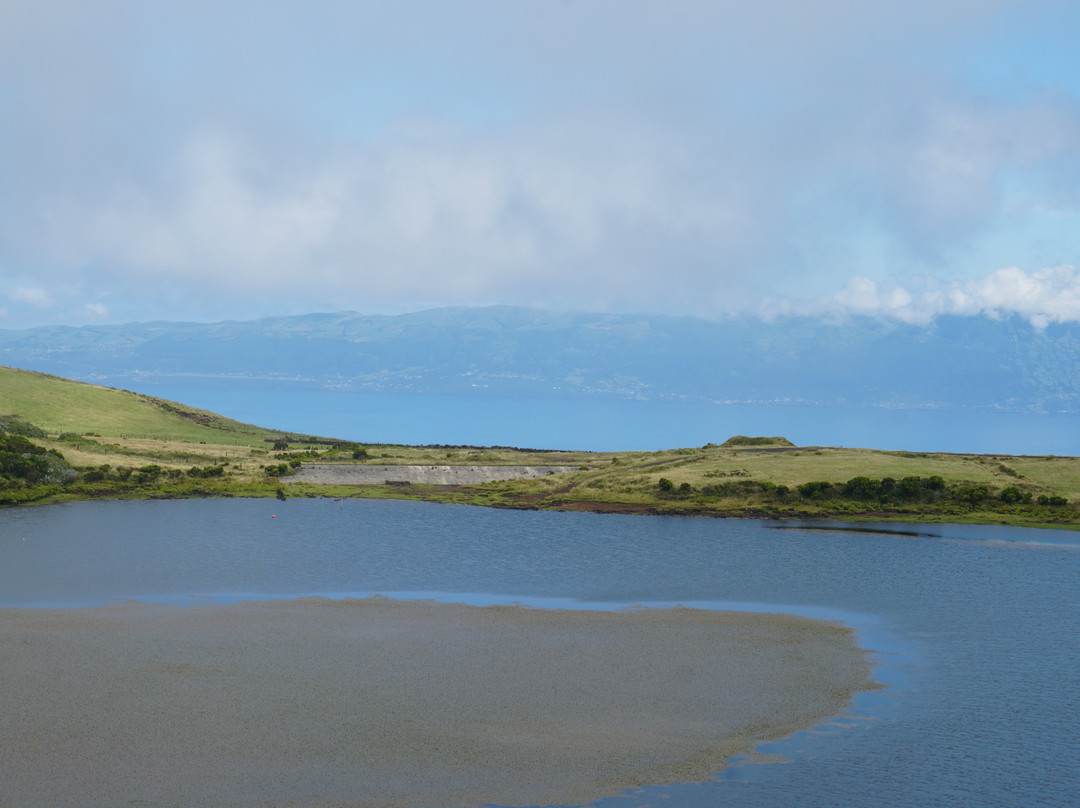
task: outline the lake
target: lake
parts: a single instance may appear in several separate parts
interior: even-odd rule
[[[507,511],[396,501],[293,499],[88,502],[0,511],[0,605],[79,606],[126,598],[182,602],[307,595],[343,596],[377,593],[478,603],[515,602],[574,608],[615,608],[631,604],[671,604],[788,612],[843,621],[857,629],[862,646],[873,649],[885,690],[860,694],[849,716],[761,748],[787,759],[783,765],[735,765],[714,782],[656,787],[602,801],[603,808],[753,806],[1074,806],[1080,796],[1080,734],[1076,696],[1080,683],[1080,533],[1000,527],[881,525],[883,533],[740,520]]]
[[[1016,413],[979,410],[929,410],[803,406],[796,404],[727,404],[705,401],[644,401],[603,398],[516,398],[478,395],[468,396],[363,393],[238,383],[191,383],[183,385],[134,385],[137,391],[214,411],[240,421],[272,428],[368,443],[490,445],[598,451],[657,450],[719,443],[734,435],[781,435],[802,446],[821,445],[899,450],[980,453],[1080,455],[1080,418],[1074,413]]]

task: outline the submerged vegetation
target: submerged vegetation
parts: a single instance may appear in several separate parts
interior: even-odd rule
[[[1080,526],[1080,458],[897,452],[833,447],[797,447],[785,438],[736,436],[721,443],[656,452],[595,453],[502,447],[377,445],[262,429],[172,402],[0,367],[0,505],[108,497],[172,498],[206,496],[310,496],[403,498],[515,508],[693,515],[988,522],[1043,526]],[[514,465],[566,465],[578,470],[534,479],[467,485],[328,485],[296,481],[297,471],[311,462],[325,464]]]

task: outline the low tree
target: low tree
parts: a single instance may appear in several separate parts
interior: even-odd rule
[[[1008,486],[1002,490],[998,496],[1001,502],[1008,504],[1030,503],[1033,495],[1029,492],[1023,492],[1016,486]]]
[[[965,485],[957,488],[953,495],[958,501],[974,506],[981,504],[990,498],[990,493],[989,488],[985,485]]]
[[[922,478],[915,476],[906,476],[900,480],[896,492],[897,497],[904,500],[914,500],[919,498],[922,494],[924,488]]]
[[[1056,507],[1061,507],[1068,504],[1066,498],[1055,495],[1039,495],[1036,500],[1037,504],[1045,506]]]
[[[843,490],[844,495],[855,499],[864,500],[871,499],[877,497],[879,492],[879,485],[877,481],[865,476],[858,476],[848,480],[845,484]]]
[[[809,499],[822,498],[832,493],[833,489],[833,483],[826,481],[811,481],[799,485],[797,489],[802,496]]]

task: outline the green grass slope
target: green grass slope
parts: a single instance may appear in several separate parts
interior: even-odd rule
[[[17,415],[50,433],[98,434],[107,436],[200,442],[228,445],[262,445],[266,439],[280,433],[231,420],[210,412],[123,390],[98,386],[29,371],[0,367],[0,415]]]

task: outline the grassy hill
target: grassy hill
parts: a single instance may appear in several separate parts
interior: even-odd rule
[[[0,504],[99,497],[312,496],[403,498],[507,507],[698,515],[985,522],[1054,526],[1080,526],[1080,458],[1048,456],[968,455],[795,446],[782,437],[734,437],[722,444],[654,452],[545,452],[487,447],[356,445],[341,441],[269,430],[161,399],[25,371],[0,367]],[[535,479],[462,486],[329,485],[289,481],[298,467],[312,462],[442,465],[561,465],[579,470]]]
[[[344,445],[340,441],[265,429],[185,405],[127,391],[88,384],[39,373],[0,367],[0,477],[0,504],[107,496],[274,495],[277,485],[276,476],[267,474],[266,466],[275,466],[274,445],[301,441],[325,449]],[[29,452],[6,452],[16,435],[30,440],[43,451],[37,459],[25,457]],[[47,474],[42,463],[51,464]]]
[[[775,441],[756,446],[745,443],[650,453],[620,453],[558,481],[514,481],[500,484],[511,497],[547,486],[544,505],[586,510],[741,516],[903,518],[919,521],[1004,522],[1034,524],[1073,524],[1080,521],[1075,505],[1080,495],[1080,458],[1047,456],[965,455],[945,453],[917,453],[829,447],[795,447]]]
[[[0,367],[0,415],[17,415],[50,433],[94,434],[114,437],[203,442],[227,445],[259,445],[281,433],[238,422],[210,412],[124,390],[108,388],[29,371]]]

